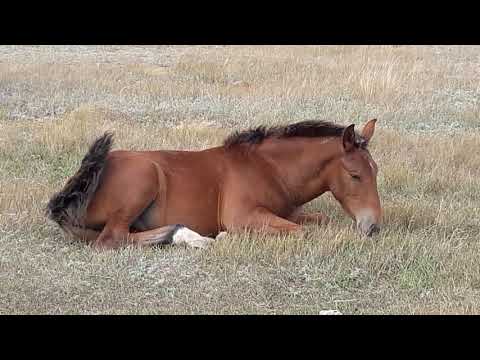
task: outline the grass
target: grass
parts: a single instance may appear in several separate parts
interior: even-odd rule
[[[480,314],[480,216],[480,164],[479,47],[351,47],[347,46],[295,47],[2,47],[0,53],[0,260],[0,313],[75,314],[117,313],[210,314],[315,314],[331,308],[347,314]],[[252,234],[233,234],[205,251],[181,248],[139,249],[99,252],[65,237],[55,225],[45,220],[43,209],[48,199],[75,171],[90,142],[106,129],[116,131],[116,149],[201,149],[216,145],[232,130],[265,123],[272,124],[315,118],[359,124],[375,116],[380,120],[370,150],[380,169],[378,183],[385,214],[382,232],[373,239],[360,238],[334,199],[328,194],[307,205],[310,210],[325,211],[335,222],[325,227],[309,226],[305,236]]]

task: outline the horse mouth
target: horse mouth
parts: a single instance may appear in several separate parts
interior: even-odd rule
[[[380,227],[378,225],[374,224],[372,224],[369,228],[366,233],[366,235],[370,237],[379,233],[380,231]]]
[[[371,224],[367,227],[368,226],[363,226],[361,223],[357,225],[357,228],[360,233],[368,237],[371,237],[378,234],[380,231],[380,227],[376,224]]]

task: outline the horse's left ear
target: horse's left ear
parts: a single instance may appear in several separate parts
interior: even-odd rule
[[[354,124],[350,125],[344,129],[343,134],[343,147],[346,152],[349,152],[355,148],[355,137]]]
[[[362,134],[361,135],[367,142],[371,139],[373,135],[375,130],[375,126],[377,119],[371,119],[373,120],[369,120],[364,126],[362,130]]]

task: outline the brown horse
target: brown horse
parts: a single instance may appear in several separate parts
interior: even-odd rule
[[[377,166],[366,148],[375,130],[376,119],[368,121],[360,134],[355,133],[353,124],[347,127],[321,121],[306,121],[285,126],[261,127],[229,135],[222,146],[199,151],[111,151],[112,135],[108,133],[96,140],[83,160],[77,173],[68,181],[63,190],[52,197],[47,207],[48,217],[58,223],[62,229],[99,247],[114,248],[133,243],[140,245],[185,243],[192,246],[203,247],[221,232],[243,229],[261,229],[271,233],[301,230],[301,224],[310,222],[323,223],[329,219],[321,213],[307,214],[301,212],[301,206],[330,190],[347,213],[355,220],[359,231],[369,236],[378,231],[382,212],[376,184]]]

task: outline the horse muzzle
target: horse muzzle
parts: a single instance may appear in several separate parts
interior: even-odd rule
[[[363,217],[357,218],[357,227],[358,231],[362,234],[370,237],[371,236],[379,233],[380,231],[380,227],[378,223],[372,218],[374,217],[367,216]]]

